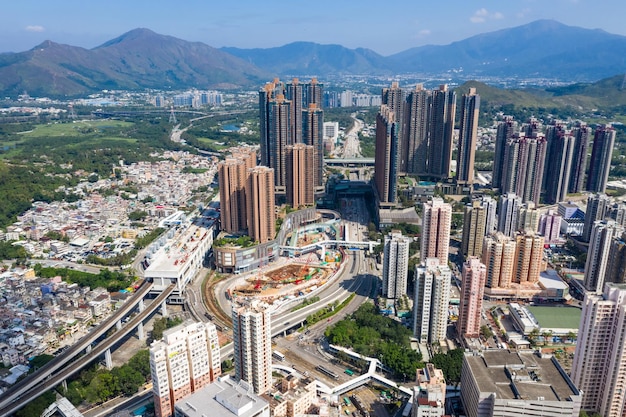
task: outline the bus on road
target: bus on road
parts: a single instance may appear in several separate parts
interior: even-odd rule
[[[272,355],[272,357],[282,362],[283,361],[285,360],[285,355],[282,353],[276,350],[273,350]]]

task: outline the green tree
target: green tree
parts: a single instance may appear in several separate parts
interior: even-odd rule
[[[54,356],[47,354],[44,354],[36,356],[29,361],[30,368],[29,373],[35,372],[37,370],[42,367],[54,358]]]
[[[458,384],[460,381],[461,371],[464,355],[463,349],[454,349],[444,354],[440,353],[435,354],[431,359],[431,361],[435,366],[443,371],[446,381],[451,384]]]
[[[534,346],[536,345],[540,332],[538,328],[533,328],[529,333],[527,337],[531,345]]]
[[[51,404],[55,401],[55,396],[54,391],[49,391],[45,393],[28,402],[28,404],[19,410],[15,412],[15,417],[25,417],[40,416],[45,409]]]
[[[486,339],[492,338],[494,334],[493,333],[489,326],[485,325],[482,325],[480,328],[480,335]]]

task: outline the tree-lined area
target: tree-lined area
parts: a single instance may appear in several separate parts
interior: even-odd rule
[[[110,292],[114,292],[131,286],[135,278],[125,273],[111,271],[108,269],[103,269],[97,274],[93,274],[81,271],[66,268],[44,267],[40,264],[35,264],[34,269],[37,276],[45,278],[52,278],[58,276],[62,277],[64,281],[77,284],[82,287],[88,286],[92,289],[100,287],[106,288]]]
[[[380,315],[376,306],[370,303],[365,303],[359,309],[345,319],[328,328],[325,333],[330,343],[351,348],[358,353],[366,356],[379,358],[383,364],[392,369],[396,377],[414,378],[416,369],[423,366],[421,353],[411,349],[410,344],[411,331],[400,323],[390,318]]]

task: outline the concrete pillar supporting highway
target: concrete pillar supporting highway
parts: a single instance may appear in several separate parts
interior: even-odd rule
[[[105,352],[105,365],[107,369],[111,370],[113,367],[112,359],[111,354],[111,350],[109,349],[108,348]]]
[[[145,336],[143,323],[141,322],[140,322],[137,328],[138,335],[138,339],[141,340],[145,340]]]
[[[139,312],[143,312],[145,308],[144,300],[142,299],[141,299],[138,304],[138,306]]]
[[[287,330],[284,330],[283,333],[283,337],[286,337],[287,335]]]
[[[116,328],[118,331],[122,329],[122,324],[121,320],[118,320],[116,324]]]
[[[63,380],[61,384],[65,392],[66,390],[67,392],[67,381],[65,380]]]
[[[86,353],[89,354],[92,350],[92,345],[90,345],[92,344],[88,345],[86,349]]]
[[[167,306],[166,301],[163,301],[161,305],[161,313],[162,317],[167,317],[168,315],[167,310]]]

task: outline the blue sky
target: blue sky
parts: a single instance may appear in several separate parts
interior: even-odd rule
[[[433,1],[411,0],[318,0],[314,1],[292,0],[169,0],[100,0],[2,0],[0,8],[0,52],[17,52],[27,50],[46,40],[88,48],[93,48],[134,28],[143,27],[159,33],[191,41],[200,41],[215,47],[232,46],[244,48],[280,46],[295,41],[309,41],[326,44],[335,43],[351,48],[365,47],[384,55],[427,44],[447,44],[476,34],[520,25],[539,19],[554,19],[568,25],[589,28],[599,28],[611,33],[626,35],[626,0],[439,0]]]

